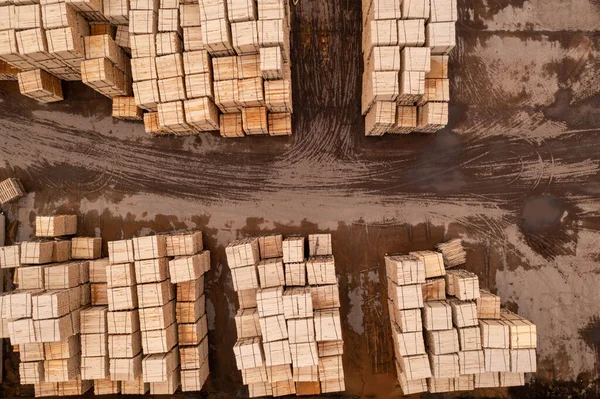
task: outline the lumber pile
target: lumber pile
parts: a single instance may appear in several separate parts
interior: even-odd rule
[[[448,103],[450,99],[448,72],[448,53],[454,48],[456,41],[455,24],[457,20],[457,0],[421,0],[406,2],[383,0],[362,0],[363,30],[362,44],[364,65],[362,103],[362,114],[365,118],[365,136],[381,136],[385,134],[406,134],[414,132],[433,133],[445,127],[448,122]]]
[[[134,95],[138,105],[151,114],[144,117],[145,131],[153,135],[175,134],[186,135],[218,130],[223,137],[243,137],[247,135],[292,135],[291,118],[292,113],[289,3],[282,0],[201,0],[171,8],[174,4],[159,3],[161,8],[149,7],[158,23],[148,31],[146,22],[140,29],[130,26],[134,83]],[[154,51],[149,49],[156,42]]]
[[[309,235],[309,259],[305,258],[305,238],[296,236],[285,238],[279,234],[256,237],[231,242],[226,249],[227,260],[232,274],[234,289],[238,292],[239,309],[235,319],[238,339],[233,349],[237,366],[248,389],[250,397],[315,394],[345,391],[344,373],[342,361],[343,345],[341,328],[339,292],[329,234]]]
[[[518,315],[500,308],[500,297],[479,288],[478,275],[461,269],[445,269],[465,263],[466,257],[460,240],[453,240],[448,243],[436,246],[440,252],[430,251],[411,252],[407,255],[393,255],[385,256],[388,296],[388,304],[398,380],[404,395],[425,392],[435,393],[468,390],[477,388],[524,385],[524,373],[536,372],[536,328],[534,324]]]
[[[0,182],[0,204],[5,204],[13,201],[25,195],[25,191],[19,179],[15,178],[9,178]]]

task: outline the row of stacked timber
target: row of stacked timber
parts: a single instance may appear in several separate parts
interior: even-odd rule
[[[463,269],[451,269],[462,259],[467,259],[459,239],[438,246],[442,252],[428,251],[411,252],[407,255],[393,255],[385,257],[388,292],[388,303],[398,380],[404,395],[428,391],[432,393],[472,390],[476,388],[492,388],[525,385],[525,373],[536,372],[536,325],[505,309],[501,309],[499,297],[479,288],[478,276]]]
[[[198,231],[164,234],[108,242],[108,258],[102,258],[102,239],[98,237],[68,237],[77,234],[77,218],[74,214],[36,218],[36,240],[0,248],[0,268],[15,268],[16,290],[0,296],[0,307],[2,314],[2,338],[10,338],[12,345],[18,345],[21,361],[19,369],[21,384],[34,384],[36,396],[55,396],[80,395],[94,387],[95,394],[173,394],[181,386],[183,391],[200,391],[209,375],[207,324],[205,310],[204,275],[210,268],[210,252],[203,249],[202,234]]]
[[[238,340],[233,348],[238,368],[241,372],[243,383],[247,385],[250,397],[295,395],[317,395],[321,393],[341,392],[345,390],[342,356],[344,350],[341,329],[339,292],[330,234],[309,234],[308,260],[305,255],[305,238],[296,236],[283,239],[282,235],[271,235],[233,241],[226,249],[227,259],[232,276],[234,289],[238,293],[239,309],[235,319]]]
[[[21,197],[25,195],[25,191],[22,184],[20,180],[16,178],[9,178],[0,182],[0,205],[8,203],[16,200]]]
[[[130,26],[135,100],[137,105],[147,111],[144,118],[146,132],[155,135],[171,134],[185,135],[218,130],[223,137],[242,137],[246,135],[291,135],[292,96],[291,92],[289,3],[284,0],[203,0],[182,4],[175,0],[137,1],[131,5]]]
[[[455,47],[456,39],[455,24],[457,20],[457,0],[363,0],[363,38],[362,43],[364,67],[362,101],[362,113],[365,117],[365,135],[370,136],[380,136],[386,134],[406,134],[414,132],[433,133],[445,127],[448,122],[448,105],[450,94],[448,71],[448,54]]]
[[[127,38],[122,29],[117,29],[117,42],[113,41],[115,29],[110,24],[127,24],[128,0],[91,1],[85,0],[50,0],[41,2],[34,1],[15,4],[5,4],[0,7],[0,59],[6,65],[18,71],[16,75],[21,93],[43,103],[55,102],[63,99],[62,80],[69,81],[80,80],[97,91],[109,97],[130,95],[131,87],[131,70],[128,58],[119,46],[128,47]],[[109,35],[109,39],[103,38],[89,42],[90,37]]]

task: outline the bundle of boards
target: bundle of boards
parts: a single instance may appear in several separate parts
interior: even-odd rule
[[[295,395],[316,395],[322,393],[340,392],[345,390],[342,356],[344,350],[341,329],[339,291],[336,274],[330,234],[309,234],[308,260],[305,256],[305,238],[298,236],[287,237],[284,241],[281,235],[276,234],[233,241],[226,249],[227,260],[232,274],[234,290],[238,292],[239,310],[235,318],[238,339],[233,349],[237,366],[248,389],[250,397]]]
[[[71,214],[36,218],[36,240],[0,248],[0,268],[15,268],[15,283],[19,288],[0,296],[0,307],[2,314],[2,337],[9,338],[20,355],[19,377],[22,384],[34,384],[36,397],[80,395],[93,388],[96,394],[172,394],[181,386],[182,391],[200,391],[209,375],[207,323],[205,310],[204,275],[210,268],[210,252],[203,249],[201,231],[188,231],[108,242],[108,258],[102,258],[102,239],[98,237],[69,237],[77,234],[77,217]]]
[[[441,252],[431,251],[412,252],[407,255],[394,255],[385,257],[388,292],[388,303],[398,379],[404,395],[428,391],[432,393],[472,390],[476,388],[488,388],[525,385],[525,373],[536,372],[536,326],[520,316],[500,307],[500,298],[486,290],[480,290],[478,276],[465,270],[452,268],[467,259],[458,239],[437,246]]]
[[[448,104],[450,97],[448,73],[448,53],[454,48],[456,41],[455,24],[457,20],[457,0],[363,0],[363,39],[362,43],[364,67],[362,101],[362,113],[365,117],[365,136],[380,136],[386,134],[407,134],[412,132],[433,133],[445,127],[448,122]]]

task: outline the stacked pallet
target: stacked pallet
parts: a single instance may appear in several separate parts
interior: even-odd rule
[[[284,240],[281,235],[272,235],[234,241],[225,249],[233,280],[234,289],[238,292],[240,308],[235,318],[238,340],[234,347],[237,366],[242,373],[243,381],[248,387],[250,397],[266,396],[305,395],[345,391],[342,360],[343,346],[339,309],[339,294],[329,234],[309,235],[309,261],[305,257],[305,239],[301,237],[290,237]],[[308,279],[307,287],[307,263],[311,264]]]
[[[457,20],[457,0],[421,0],[406,2],[383,0],[363,0],[363,38],[362,42],[364,63],[362,105],[362,113],[365,117],[365,136],[380,136],[386,133],[393,134],[407,134],[413,132],[433,133],[445,127],[448,121],[449,82],[448,75],[448,54],[455,46],[455,24]]]
[[[19,179],[15,178],[9,178],[0,182],[0,204],[5,204],[13,201],[25,195],[25,191]]]
[[[167,237],[167,255],[174,258],[169,263],[169,274],[171,278],[171,282],[177,284],[176,313],[176,320],[178,327],[178,336],[181,373],[181,384],[183,392],[200,391],[209,376],[208,349],[207,318],[205,310],[206,301],[204,291],[204,275],[210,268],[210,252],[203,249],[202,232],[185,232]]]
[[[462,260],[462,256],[445,256],[435,251],[419,251],[404,255],[385,256],[388,291],[388,303],[399,383],[405,395],[428,391],[433,393],[468,390],[477,388],[524,385],[524,372],[536,372],[536,326],[519,316],[500,308],[500,298],[479,288],[479,281],[476,275],[465,270],[455,269],[445,270],[444,259],[451,260],[449,267],[456,266],[456,259]],[[452,240],[450,248],[462,248],[461,242]],[[442,245],[441,250],[449,248]]]
[[[289,4],[282,0],[204,0],[194,4],[181,4],[179,10],[179,22],[172,18],[178,10],[163,11],[164,20],[172,21],[162,26],[160,4],[157,49],[162,47],[166,37],[169,45],[165,54],[155,54],[155,66],[146,61],[139,61],[140,75],[146,78],[146,93],[139,92],[139,98],[155,91],[155,85],[151,79],[157,82],[159,101],[151,101],[150,111],[159,111],[144,117],[146,131],[151,134],[187,134],[218,130],[223,137],[242,137],[246,135],[291,135],[291,82],[289,40]],[[183,38],[183,45],[175,41],[175,29]]]
[[[81,76],[83,83],[91,87],[98,92],[110,98],[121,96],[127,96],[131,94],[131,69],[130,60],[122,48],[118,46],[110,34],[98,34],[84,37],[85,60],[81,62]]]

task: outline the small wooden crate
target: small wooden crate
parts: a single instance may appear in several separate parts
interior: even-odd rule
[[[310,289],[309,287],[297,287],[295,288],[287,288],[284,293],[282,298],[283,302],[283,312],[286,319],[313,317],[313,301]]]
[[[419,108],[418,113],[418,127],[416,131],[428,133],[435,132],[445,127],[448,123],[448,103],[438,103],[430,102]]]
[[[459,357],[457,353],[438,355],[434,355],[430,353],[429,356],[429,360],[431,364],[431,368],[432,376],[436,378],[456,378],[460,375],[459,362]]]
[[[269,80],[264,82],[265,103],[270,112],[277,113],[292,113],[292,105],[291,82],[287,79],[280,79],[278,80]]]
[[[275,47],[260,48],[260,70],[261,70],[263,79],[269,80],[282,79],[283,77],[283,59],[280,46],[273,46]]]
[[[166,280],[169,276],[168,258],[164,257],[163,258],[135,261],[135,280],[137,284],[140,284],[154,282],[158,282]]]
[[[339,340],[342,338],[340,317],[339,310],[335,309],[331,309],[327,310],[319,310],[314,312],[315,328],[315,336],[317,341],[334,341]]]
[[[40,397],[59,396],[58,383],[50,382],[43,382],[34,385],[35,397]]]
[[[73,380],[80,376],[80,370],[81,368],[79,356],[74,356],[68,359],[48,360],[44,360],[44,380],[47,382],[63,382]]]
[[[247,79],[251,78],[262,77],[262,72],[260,68],[260,54],[248,54],[236,57],[237,61],[238,79]]]
[[[268,342],[263,343],[263,345],[265,356],[265,363],[268,367],[286,364],[291,364],[292,362],[289,344],[289,340],[282,340],[278,341]]]
[[[431,301],[429,302],[425,302],[422,315],[424,328],[430,331],[452,329],[452,309],[449,303],[445,301]]]
[[[158,32],[181,32],[181,27],[179,23],[179,8],[160,8],[158,11]]]
[[[140,322],[139,313],[137,309],[132,310],[120,311],[107,311],[107,317],[108,333],[112,335],[113,334],[132,334],[140,330]]]
[[[174,287],[169,280],[162,281],[164,282],[141,284],[137,285],[137,294],[139,301],[139,308],[161,306],[167,303],[175,297],[174,292]]]
[[[437,277],[445,275],[445,271],[442,254],[437,252],[431,251],[417,251],[408,253],[424,262],[426,278],[430,278]]]
[[[449,301],[452,311],[452,316],[454,325],[458,327],[462,327],[477,326],[478,324],[477,310],[476,305],[474,301],[462,301],[455,299]]]
[[[292,133],[292,124],[291,113],[283,112],[277,112],[275,113],[268,113],[267,117],[268,119],[268,131],[270,136],[290,136]]]
[[[431,70],[426,76],[427,79],[448,79],[448,63],[449,57],[446,55],[432,55],[430,60],[431,66]]]
[[[35,229],[37,237],[56,237],[68,235],[72,235],[77,233],[77,215],[62,215],[58,216],[36,216],[36,225]]]
[[[228,264],[231,269],[247,266],[254,265],[260,260],[258,239],[254,238],[249,239],[244,239],[231,242],[226,248],[226,252]]]
[[[21,362],[34,362],[46,360],[45,359],[44,343],[34,343],[27,343],[18,345],[19,351],[19,357]]]
[[[425,282],[425,274],[424,263],[421,259],[408,255],[404,255],[400,256],[386,256],[385,259],[387,277],[397,284],[401,285],[420,284]]]
[[[144,357],[142,364],[142,377],[144,382],[165,382],[168,378],[179,366],[179,349],[176,347],[165,353],[160,353],[154,354]]]
[[[150,383],[150,395],[173,395],[180,385],[180,369],[176,369],[171,375],[167,377],[167,381],[163,382],[158,382]]]
[[[186,86],[186,90],[190,93],[190,97],[196,97],[203,95],[199,98],[195,98],[184,102],[185,116],[187,122],[194,128],[199,131],[213,131],[219,129],[219,111],[211,99],[212,93],[203,91],[211,87],[202,76],[202,87],[195,84],[197,82],[192,82],[197,75],[186,76],[186,81],[190,81],[194,85]]]
[[[27,318],[22,319],[14,320],[8,322],[9,337],[11,344],[16,345],[31,343],[38,341],[35,329],[35,325],[33,319]]]
[[[500,297],[490,293],[489,291],[483,290],[480,289],[480,297],[476,299],[477,311],[479,319],[500,319]]]
[[[27,5],[17,5],[14,9],[15,23],[14,27],[20,30],[36,28],[42,28],[42,19],[41,6],[38,4],[29,4]]]
[[[91,305],[108,305],[108,291],[106,283],[94,283],[90,285]]]
[[[159,330],[163,330],[167,328],[176,321],[175,308],[175,301],[171,301],[162,306],[143,308],[139,309],[139,316],[140,328],[142,331]]]
[[[223,113],[239,113],[239,97],[237,80],[227,80],[223,81],[214,81],[214,89],[215,103]]]
[[[509,327],[510,341],[510,349],[518,349],[537,348],[537,336],[536,325],[518,315],[506,310],[501,310],[500,320],[504,322]]]
[[[253,266],[248,266],[231,269],[232,276],[234,289],[236,291],[252,289],[256,289],[260,287],[259,286],[257,270],[256,266],[252,265]]]
[[[256,20],[257,12],[257,6],[255,1],[249,0],[227,0],[227,7],[228,17],[231,22],[240,22],[245,21]]]
[[[110,288],[124,287],[135,286],[136,283],[134,263],[124,263],[120,264],[111,264],[106,267],[107,281],[107,286],[110,290]]]
[[[237,80],[237,94],[238,92],[237,102],[244,107],[259,107],[265,105],[265,95],[262,77],[254,77],[256,78],[243,79]]]
[[[61,317],[68,313],[71,309],[70,294],[69,290],[61,290],[57,291],[49,291],[32,296],[33,308],[32,316],[34,320],[57,318]],[[80,302],[80,298],[77,298],[77,307],[79,307]]]
[[[259,52],[258,29],[257,21],[252,20],[248,21],[231,23],[231,34],[234,49],[238,55],[249,54],[255,54]]]
[[[316,382],[318,386],[318,382],[319,378],[318,373],[318,366],[319,365],[315,366],[293,367],[292,372],[292,379],[296,382],[296,386],[298,386],[298,383],[307,382]]]
[[[132,56],[133,58],[146,57],[156,57],[156,34],[138,34],[130,36],[130,43]]]
[[[177,32],[161,32],[156,35],[156,52],[158,56],[162,56],[167,55],[181,53],[182,51],[182,42],[180,37]]]
[[[25,265],[29,264],[36,265],[41,264],[48,263],[52,262],[52,254],[54,250],[54,242],[50,241],[27,241],[21,243],[21,263]]]
[[[255,308],[257,307],[257,298],[256,294],[258,289],[250,289],[248,290],[242,290],[238,291],[238,304],[240,309],[244,309]]]
[[[423,285],[422,283],[423,300],[426,301],[446,300],[446,284],[444,278],[433,278],[431,279],[427,279]]]
[[[446,269],[447,268],[455,267],[465,263],[466,263],[466,252],[463,247],[461,239],[452,239],[447,242],[441,243],[436,246],[437,250],[442,253]],[[426,93],[431,90],[435,91],[432,98],[427,101],[449,101],[449,88],[447,86],[448,79],[436,78],[426,78]],[[440,89],[440,83],[444,92],[443,96],[445,99],[438,100],[439,97],[437,93]]]
[[[404,19],[398,21],[398,46],[401,48],[421,48],[425,43],[426,38],[425,35],[425,19]]]
[[[417,126],[417,107],[413,106],[399,105],[396,109],[396,123],[394,127],[386,133],[395,134],[407,134],[413,132]]]
[[[138,58],[133,58],[131,61],[132,75],[134,82],[156,79],[158,78],[156,66],[154,57],[140,57]]]
[[[390,318],[391,322],[397,326],[401,332],[409,332],[422,331],[422,324],[421,309],[405,309],[401,310],[396,307],[392,301],[388,299],[388,309],[390,314]]]
[[[458,335],[460,347],[460,351],[465,351],[478,350],[482,348],[481,337],[481,331],[479,326],[474,326],[472,327],[458,328]]]
[[[3,180],[0,184],[0,204],[8,203],[26,194],[25,193],[23,187],[19,179],[13,178]]]
[[[259,316],[261,318],[269,316],[273,316],[284,313],[283,306],[283,287],[272,287],[274,288],[261,289],[256,292],[256,300]]]
[[[520,386],[524,386],[525,382],[524,373],[502,372],[499,373],[500,382],[500,386],[505,387]]]
[[[159,127],[173,133],[182,133],[191,131],[192,127],[186,122],[185,116],[184,105],[182,101],[174,101],[167,103],[162,103],[158,104]],[[183,90],[183,94],[182,97],[185,97],[185,91],[183,87],[183,78],[172,78],[176,80],[170,83],[175,83],[178,87],[174,90]],[[163,91],[164,94],[169,95],[174,94],[176,97],[180,95],[169,89],[169,93]],[[167,88],[169,84],[168,79],[162,81],[163,88]]]
[[[479,319],[479,325],[481,332],[482,346],[485,348],[510,348],[510,336],[509,327],[503,320],[483,320]]]
[[[316,310],[323,309],[338,308],[340,307],[339,288],[337,284],[333,284],[318,286],[314,286],[310,287],[313,303],[313,308]]]
[[[185,51],[194,51],[205,50],[205,46],[203,38],[203,29],[200,25],[195,27],[183,27],[183,37],[184,47]]]
[[[204,273],[210,269],[210,251],[203,251],[198,254],[188,256],[178,257],[170,261],[169,262],[169,270],[170,278],[172,283],[178,283],[195,280],[201,277]]]
[[[289,263],[285,265],[285,280],[286,286],[306,286],[306,262],[299,262],[297,263]]]
[[[109,341],[107,333],[101,333],[97,334],[81,334],[81,352],[83,357],[96,357],[107,356],[109,355],[108,346]]]
[[[231,31],[229,22],[224,18],[213,19],[202,22],[201,31],[204,46],[209,53],[213,56],[218,57],[232,55],[235,53],[233,48]],[[202,6],[201,9],[201,19],[202,17]]]
[[[515,371],[511,370],[510,353],[510,349],[490,348],[483,347],[483,349],[485,360],[485,372],[494,372]]]
[[[82,310],[80,316],[80,329],[82,334],[102,334],[108,332],[107,319],[107,314],[108,308],[105,306],[92,306],[92,307]]]
[[[260,382],[262,383],[253,383],[248,385],[248,390],[250,399],[251,398],[268,396],[272,396],[273,391],[272,390],[272,384],[268,382],[264,383]]]
[[[154,10],[131,10],[129,13],[129,33],[133,35],[142,34],[156,34],[158,30],[158,13]]]
[[[152,259],[167,256],[166,247],[166,236],[162,235],[154,235],[156,236],[140,237],[136,237],[132,239],[133,243],[134,251],[134,259],[139,260]]]
[[[15,279],[18,284],[19,289],[23,289],[27,290],[32,289],[44,289],[44,266],[27,266],[25,267],[17,267],[15,275]]]
[[[338,380],[343,377],[343,369],[342,356],[330,356],[328,357],[322,357],[318,359],[319,380],[323,381]]]
[[[235,319],[237,334],[237,339],[257,337],[261,335],[261,330],[259,322],[258,310],[254,308],[255,309],[240,309],[236,315]]]
[[[103,258],[101,259],[91,260],[88,262],[89,272],[89,278],[90,282],[95,283],[107,283],[106,268],[109,264],[109,258]]]
[[[318,366],[318,356],[317,343],[313,341],[314,342],[290,343],[290,351],[292,360],[292,364],[294,368],[303,367]]]
[[[179,324],[177,329],[178,333],[178,340],[179,344],[184,345],[198,345],[207,334],[208,330],[207,323],[207,319],[206,314],[201,317],[194,323],[184,324]]]
[[[455,22],[438,22],[434,23],[428,23],[425,29],[425,46],[431,48],[431,55],[439,55],[448,54],[456,45],[456,33]]]
[[[263,365],[265,361],[265,356],[263,352],[263,347],[260,338],[256,337],[250,338],[238,339],[233,348],[236,360],[237,369],[239,370],[258,367]]]
[[[180,4],[179,7],[180,23],[181,27],[197,27],[201,26],[201,22],[199,8],[199,3],[193,4]]]
[[[264,343],[283,340],[288,338],[288,334],[287,327],[285,319],[283,315],[273,315],[259,318],[260,329]]]
[[[249,368],[241,370],[243,384],[249,384],[265,382],[268,382],[267,370],[267,366],[258,366],[260,367]]]
[[[214,79],[215,81],[236,80],[239,78],[238,67],[238,61],[236,56],[229,56],[227,57],[218,57],[212,58],[212,68]]]
[[[272,234],[258,237],[258,241],[260,254],[260,259],[280,258],[283,256],[282,241],[282,235],[278,234]]]
[[[414,19],[418,18],[425,19],[429,18],[430,10],[430,5],[429,1],[425,0],[417,0],[413,1],[407,2],[401,5],[402,18]]]
[[[202,277],[196,280],[180,283],[177,284],[177,288],[176,292],[178,297],[176,298],[178,302],[194,302],[203,295],[204,291],[204,278]]]
[[[166,237],[167,256],[186,256],[193,255],[203,250],[202,231],[193,231],[189,232],[175,233]]]
[[[388,297],[393,300],[396,308],[402,310],[407,309],[422,308],[424,303],[423,300],[423,292],[420,284],[400,286],[388,279]]]
[[[28,71],[17,73],[18,82],[21,94],[34,99],[38,101],[47,103],[61,101],[64,99],[60,80],[41,69]]]
[[[116,334],[108,335],[108,353],[110,358],[132,358],[142,351],[142,334],[139,330],[135,332],[130,334]]]
[[[206,361],[208,357],[208,337],[204,337],[199,345],[189,346],[183,346],[179,347],[180,353],[180,361],[182,370],[188,370],[197,369],[201,367]]]
[[[288,237],[283,240],[283,259],[284,263],[302,262],[305,260],[304,255],[304,237]]]
[[[112,380],[119,381],[133,381],[137,379],[141,375],[142,371],[142,354],[141,352],[132,358],[111,358],[109,362],[110,366],[110,376]]]
[[[109,263],[114,264],[127,263],[134,262],[133,240],[120,240],[118,241],[112,241],[108,242]]]
[[[121,393],[125,395],[143,395],[147,393],[150,388],[149,383],[144,383],[141,374],[138,378],[128,381],[121,381]]]
[[[484,350],[474,350],[472,351],[463,351],[459,352],[459,360],[460,374],[475,374],[485,372],[484,361]]]
[[[136,105],[134,97],[114,97],[112,107],[112,116],[117,119],[138,121],[143,119],[143,113],[141,109]]]
[[[451,353],[459,352],[459,338],[457,329],[454,328],[447,330],[427,331],[425,335],[427,346],[430,353],[437,355]]]
[[[318,353],[319,357],[323,357],[343,355],[344,351],[343,347],[344,345],[343,340],[338,340],[336,341],[326,341],[318,342]]]
[[[89,237],[74,237],[71,241],[71,259],[96,259],[101,257],[102,243],[102,237],[87,238]]]
[[[0,296],[0,303],[2,306],[2,319],[11,319],[28,318],[32,317],[32,305],[34,296],[43,292],[40,290],[23,290],[19,289]]]
[[[452,285],[451,289],[454,296],[461,300],[469,300],[476,299],[480,296],[479,284],[479,280],[476,274],[469,272],[465,270],[455,270],[452,274]]]
[[[67,261],[71,259],[71,242],[67,240],[54,240],[53,255],[53,262],[63,262]]]
[[[284,266],[281,258],[274,258],[258,261],[257,267],[259,278],[261,288],[269,288],[273,287],[284,286],[285,284]]]
[[[196,391],[200,391],[208,378],[209,374],[209,366],[208,362],[204,362],[201,368],[192,370],[181,370],[181,386],[183,392]]]
[[[499,387],[500,385],[499,377],[499,373],[495,372],[487,372],[474,375],[474,388],[492,388]]]
[[[267,111],[267,107],[247,107],[242,109],[242,124],[244,132],[248,135],[265,135],[269,134],[268,128]]]
[[[244,134],[242,124],[242,117],[241,113],[232,113],[228,114],[220,114],[220,135],[223,137],[244,137]]]
[[[138,298],[135,286],[122,286],[124,287],[107,288],[107,294],[108,310],[111,312],[121,310],[126,310],[135,309],[138,305]]]
[[[93,381],[94,387],[94,395],[100,395],[119,394],[121,391],[121,382],[117,381],[113,381],[109,378],[102,379],[96,379]]]
[[[21,362],[19,365],[19,370],[20,384],[38,384],[44,381],[44,361],[37,361],[35,362]]]

